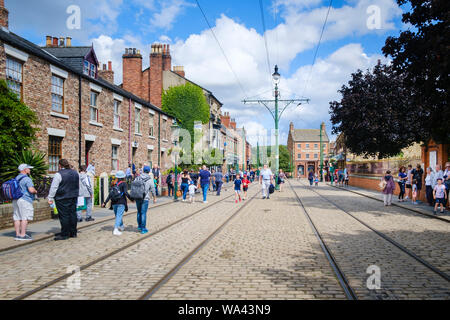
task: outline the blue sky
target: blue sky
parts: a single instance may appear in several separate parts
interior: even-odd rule
[[[121,56],[125,47],[136,47],[144,53],[144,67],[148,66],[148,52],[152,43],[158,42],[171,44],[174,65],[184,65],[188,78],[210,90],[224,103],[224,111],[229,111],[236,119],[240,128],[244,125],[251,135],[250,142],[255,143],[257,134],[273,127],[270,115],[260,106],[244,106],[240,100],[261,92],[270,91],[261,97],[271,98],[271,86],[265,51],[259,0],[199,1],[203,8],[237,76],[232,74],[195,1],[189,0],[82,0],[5,0],[6,6],[10,12],[10,30],[37,44],[44,44],[46,35],[57,36],[72,36],[74,45],[88,45],[93,44],[101,62],[112,60],[117,84],[121,82]],[[328,133],[331,137],[331,125],[329,121],[328,102],[339,98],[337,90],[349,80],[350,74],[359,68],[364,69],[370,68],[380,59],[387,62],[380,52],[387,36],[397,35],[403,27],[401,20],[402,9],[397,6],[395,0],[334,0],[315,65],[311,70],[312,60],[330,0],[263,0],[271,65],[279,64],[282,76],[281,89],[283,98],[304,95],[311,99],[311,103],[300,108],[289,108],[285,114],[280,126],[282,143],[286,142],[289,122],[293,121],[296,128],[318,128],[323,120],[327,124]],[[69,14],[65,12],[70,5],[78,5],[81,11],[81,29],[70,30],[65,26]],[[367,28],[367,22],[372,16],[371,6],[380,11],[380,29]],[[239,89],[238,81],[242,83],[244,90]]]

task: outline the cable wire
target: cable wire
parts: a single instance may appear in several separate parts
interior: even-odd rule
[[[247,96],[246,90],[244,88],[233,68],[225,52],[212,27],[207,18],[205,13],[202,8],[198,0],[196,0],[197,5],[201,12],[210,30],[220,49],[225,58],[226,61],[238,84],[240,88],[244,94],[244,96]]]
[[[304,88],[302,95],[303,97],[308,87],[309,83],[311,79],[312,73],[316,60],[318,52],[323,36],[324,32],[328,19],[331,9],[333,0],[330,0],[326,17],[322,28],[321,33],[318,44],[317,45],[313,59],[313,62],[311,67],[310,72],[306,80]]]
[[[264,9],[262,0],[259,0],[260,9],[261,13],[261,17],[263,29],[263,34],[265,43],[266,55],[268,66],[269,73],[271,76],[272,72],[270,60],[270,57],[268,48],[268,44],[266,32],[266,27],[264,15]]]

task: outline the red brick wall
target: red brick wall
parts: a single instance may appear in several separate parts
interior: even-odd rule
[[[156,106],[161,108],[161,98],[163,86],[163,58],[162,54],[158,53],[151,53],[150,56],[150,70],[149,89],[150,103]]]
[[[9,27],[9,13],[7,9],[5,8],[4,4],[4,0],[0,0],[0,26],[2,26],[8,29]]]
[[[138,55],[129,55],[125,54],[123,57],[123,89],[128,91],[139,97],[144,98],[142,90],[142,56]]]

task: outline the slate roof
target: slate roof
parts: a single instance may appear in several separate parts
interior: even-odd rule
[[[292,137],[294,141],[295,142],[320,142],[320,130],[318,129],[297,129],[292,132]],[[323,141],[330,141],[326,132],[324,132],[323,138],[322,136]]]
[[[73,68],[82,72],[84,67],[84,60],[93,49],[92,47],[87,47],[81,46],[83,47],[40,47],[45,51],[53,55],[65,63]]]
[[[127,91],[119,87],[100,78],[99,79],[95,79],[83,74],[83,72],[67,64],[59,58],[48,52],[42,48],[31,42],[7,30],[0,28],[0,40],[13,46],[20,50],[21,50],[47,61],[53,65],[67,71],[77,75],[93,83],[110,90],[115,93],[131,100],[169,117],[172,117],[157,107]]]

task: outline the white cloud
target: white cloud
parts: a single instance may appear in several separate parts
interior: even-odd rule
[[[176,19],[183,11],[187,7],[193,5],[183,0],[168,0],[162,1],[162,5],[160,11],[153,14],[150,24],[154,27],[168,30],[171,29]]]

